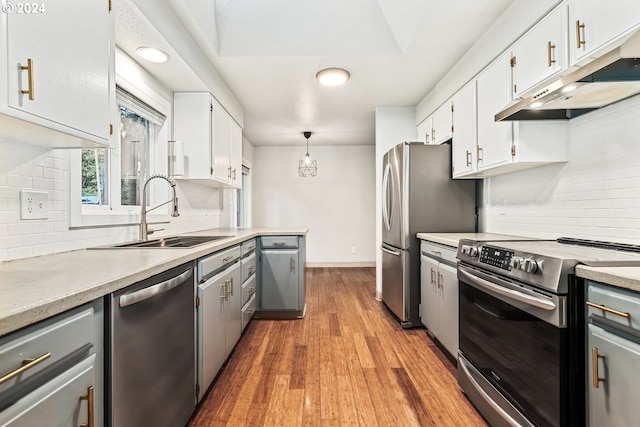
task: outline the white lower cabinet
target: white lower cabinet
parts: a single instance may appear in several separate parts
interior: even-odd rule
[[[640,379],[640,294],[588,281],[587,330],[588,341],[587,356],[588,419],[590,427],[609,426],[637,426],[640,419],[640,407],[636,404],[637,389]],[[594,304],[602,308],[595,307],[589,304]]]
[[[423,241],[421,245],[421,321],[429,331],[453,357],[457,357],[459,342],[458,319],[458,283],[455,263],[456,249],[430,242]]]

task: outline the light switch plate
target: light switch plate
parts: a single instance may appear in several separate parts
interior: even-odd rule
[[[21,219],[48,219],[48,210],[49,206],[48,199],[49,193],[44,191],[22,190],[20,192],[20,209]]]

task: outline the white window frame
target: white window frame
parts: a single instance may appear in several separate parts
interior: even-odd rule
[[[104,206],[81,204],[82,185],[81,180],[81,150],[70,150],[70,228],[78,228],[123,225],[134,225],[140,222],[140,206],[120,206],[120,151],[119,133],[115,125],[113,137],[117,143],[111,144],[113,148],[109,149],[109,204]],[[128,79],[117,73],[116,78],[116,84],[167,117],[164,124],[160,126],[149,146],[149,162],[148,169],[150,174],[168,174],[168,142],[170,134],[172,103],[144,82],[144,77],[133,75]],[[170,197],[170,189],[168,185],[160,186],[155,184],[151,186],[149,205],[152,207],[164,202]],[[162,207],[147,214],[147,222],[168,222],[170,218],[169,207]],[[119,121],[120,113],[118,105],[114,105],[115,110],[114,115],[117,124]]]

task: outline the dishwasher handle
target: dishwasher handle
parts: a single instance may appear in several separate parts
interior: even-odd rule
[[[189,268],[188,270],[179,275],[155,285],[127,294],[120,296],[119,301],[119,307],[125,307],[146,300],[155,296],[166,292],[185,282],[192,274],[192,268]]]

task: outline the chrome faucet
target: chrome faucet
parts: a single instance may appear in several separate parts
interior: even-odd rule
[[[164,175],[153,175],[147,179],[143,187],[143,190],[141,206],[141,219],[139,227],[139,240],[144,241],[148,240],[148,235],[159,230],[149,230],[146,218],[147,213],[161,206],[162,206],[172,202],[173,206],[171,217],[179,217],[178,206],[178,200],[176,196],[176,188],[175,190],[176,182]],[[146,209],[146,198],[147,186],[150,181],[156,178],[160,178],[166,180],[172,188],[173,192],[173,198],[150,209]]]

